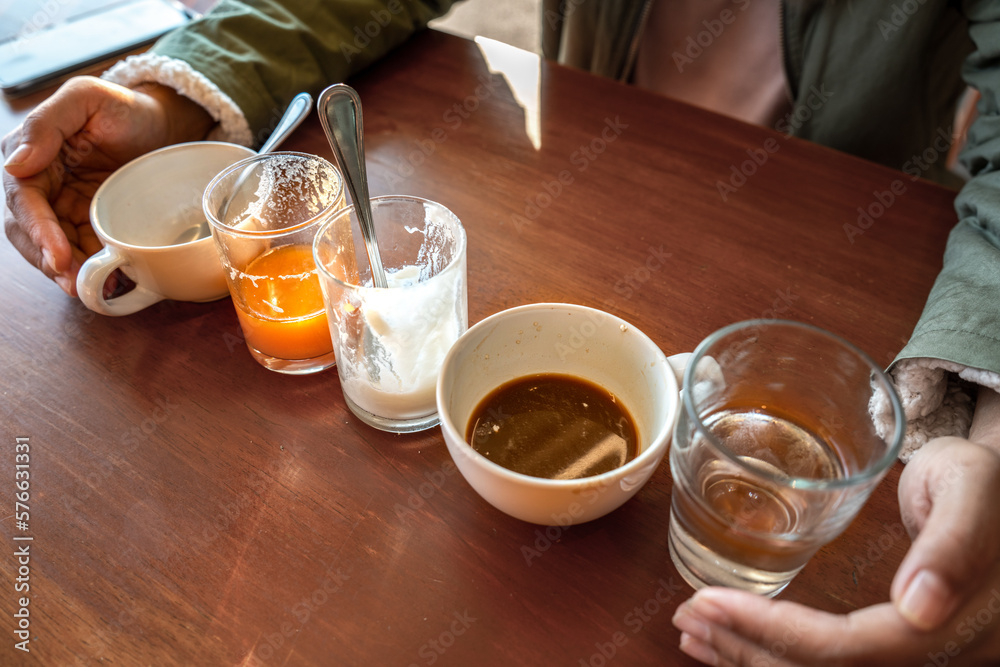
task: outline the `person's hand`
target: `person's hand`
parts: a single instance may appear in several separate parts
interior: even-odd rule
[[[795,603],[777,601],[735,590],[709,587],[700,591],[678,609],[673,622],[682,631],[681,650],[707,664],[760,666],[869,664],[876,665],[934,665],[997,664],[1000,659],[1000,465],[1000,455],[991,446],[951,437],[928,442],[912,459],[900,477],[899,494],[902,517],[915,541],[893,579],[891,601],[844,615],[823,613]],[[996,394],[989,392],[992,405],[996,408]]]
[[[115,169],[141,154],[172,143],[204,138],[213,121],[206,111],[169,88],[145,83],[133,90],[91,77],[73,78],[27,116],[23,123],[1,141],[5,161],[3,179],[8,209],[4,218],[7,236],[27,261],[51,278],[70,296],[76,296],[76,275],[82,261],[102,247],[89,222],[89,206],[95,190]]]

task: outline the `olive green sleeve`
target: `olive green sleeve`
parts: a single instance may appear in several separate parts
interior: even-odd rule
[[[271,127],[296,93],[306,90],[315,96],[328,85],[342,81],[380,58],[451,7],[454,0],[221,0],[214,9],[201,18],[161,39],[153,48],[153,53],[184,61],[230,97],[243,112],[255,137],[260,142],[262,129]]]
[[[967,83],[981,92],[977,118],[970,130],[961,159],[972,176],[957,196],[955,204],[959,222],[950,235],[941,270],[910,340],[896,359],[935,358],[985,372],[987,376],[1000,374],[1000,3],[990,0],[965,3],[964,8],[976,50],[966,60],[963,73]]]

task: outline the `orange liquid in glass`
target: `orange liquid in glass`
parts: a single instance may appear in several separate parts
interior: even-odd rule
[[[236,309],[247,343],[259,352],[276,358],[290,360],[310,359],[330,353],[333,348],[319,281],[310,245],[296,244],[271,249],[251,262],[237,281],[244,304],[235,299]]]

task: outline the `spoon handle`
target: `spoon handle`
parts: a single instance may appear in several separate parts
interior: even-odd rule
[[[345,178],[360,224],[372,270],[374,287],[384,288],[388,286],[380,256],[371,211],[364,152],[362,110],[360,97],[353,88],[345,84],[335,84],[324,90],[320,96],[318,104],[320,119]]]
[[[258,152],[260,154],[265,154],[273,151],[293,131],[299,126],[308,115],[312,106],[312,96],[307,92],[301,92],[294,97],[269,137],[264,143]]]

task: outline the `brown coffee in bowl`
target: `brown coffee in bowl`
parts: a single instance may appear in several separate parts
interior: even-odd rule
[[[626,407],[612,394],[599,385],[578,377],[560,374],[538,374],[515,379],[500,386],[484,398],[472,413],[467,429],[466,440],[476,451],[497,464],[519,473],[549,479],[574,479],[597,475],[617,468],[638,456],[639,448],[636,426]]]

